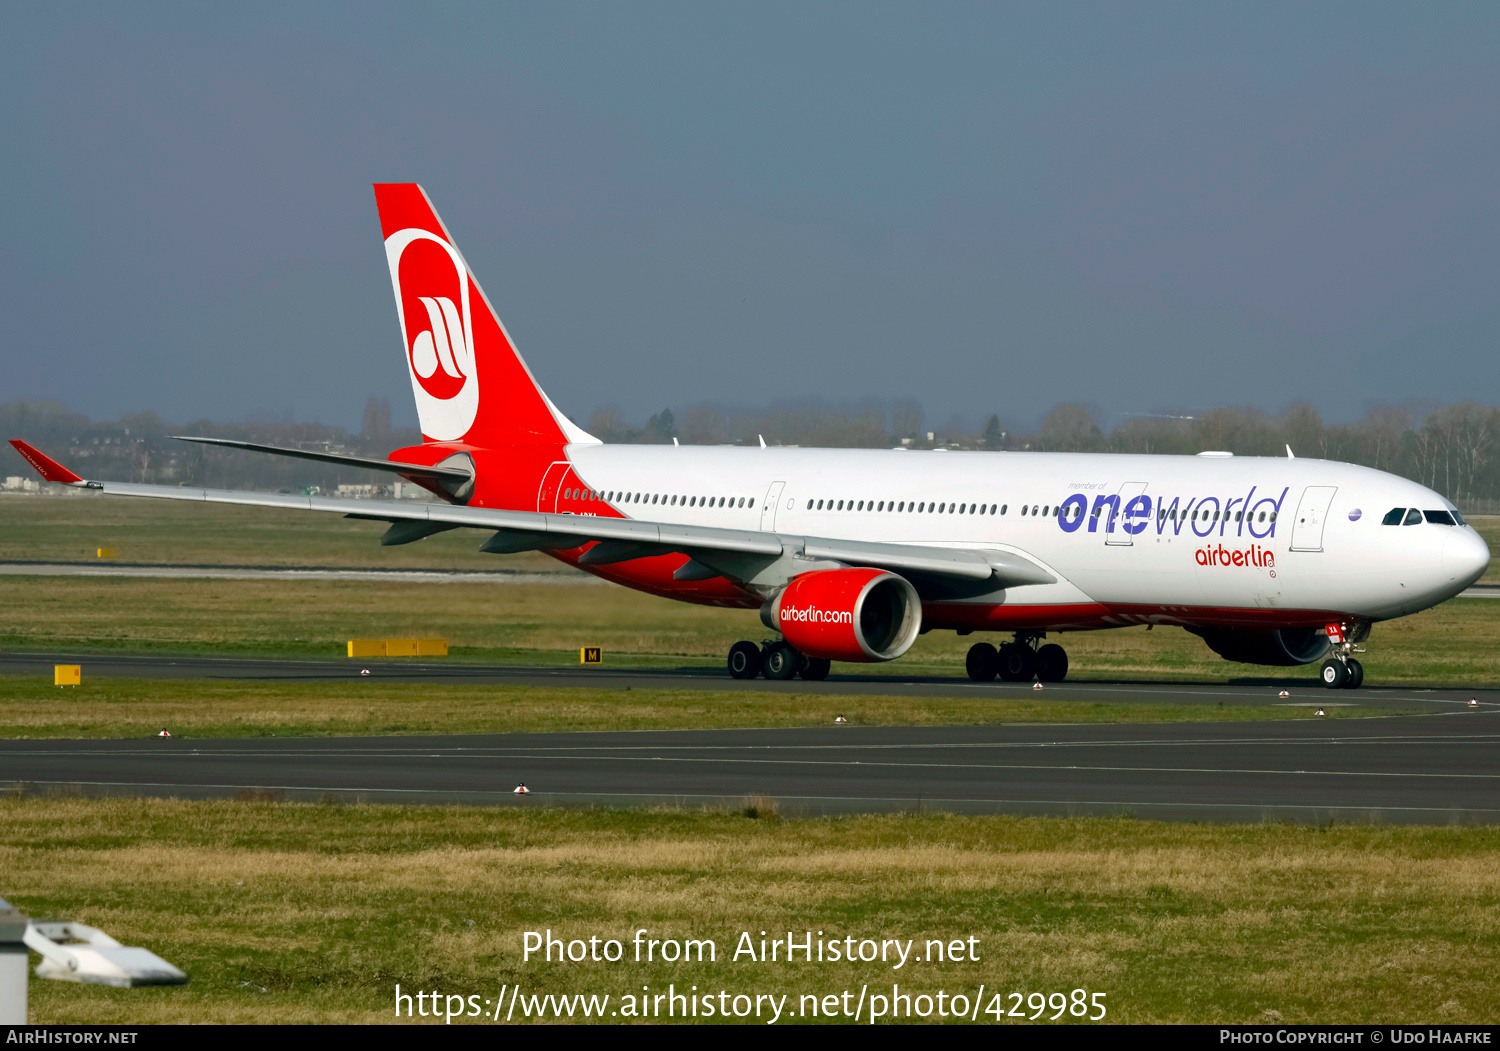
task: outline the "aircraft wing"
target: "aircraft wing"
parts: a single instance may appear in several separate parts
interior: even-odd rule
[[[476,528],[496,531],[481,549],[497,553],[531,550],[568,550],[599,541],[579,559],[583,564],[602,564],[675,552],[712,559],[716,555],[758,556],[768,561],[784,558],[828,561],[979,582],[987,581],[997,588],[1054,583],[1058,578],[1022,555],[1013,552],[865,542],[626,519],[479,508],[448,504],[354,499],[86,480],[18,439],[10,442],[46,480],[116,495],[316,511],[392,523],[381,542],[395,545],[453,528]]]

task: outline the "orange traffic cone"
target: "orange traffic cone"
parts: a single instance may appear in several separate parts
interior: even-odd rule
[[[530,791],[523,782],[517,784],[517,787],[512,791],[516,794],[529,794]]]

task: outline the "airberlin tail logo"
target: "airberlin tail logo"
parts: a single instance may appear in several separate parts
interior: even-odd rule
[[[468,271],[455,248],[436,234],[410,227],[391,235],[386,246],[405,349],[423,433],[435,441],[459,440],[467,433],[477,415],[478,390]]]

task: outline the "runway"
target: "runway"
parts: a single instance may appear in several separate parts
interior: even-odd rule
[[[32,653],[0,653],[0,675],[51,676],[54,664],[81,664],[85,677],[332,681],[363,680],[559,688],[691,690],[721,692],[792,692],[828,695],[1031,698],[1059,701],[1242,706],[1246,705],[1351,706],[1404,712],[1455,710],[1475,698],[1485,707],[1500,706],[1500,690],[1368,686],[1356,691],[1328,691],[1317,682],[1312,669],[1289,670],[1290,674],[1251,676],[1225,684],[1141,681],[1078,681],[1050,684],[1038,693],[1029,683],[973,682],[960,675],[919,675],[903,672],[899,665],[883,666],[885,671],[835,673],[823,682],[732,679],[718,662],[671,668],[515,664],[482,664],[410,659],[288,659],[144,655],[57,651]]]
[[[1178,820],[1431,823],[1490,823],[1500,820],[1500,775],[1492,758],[1500,741],[1500,711],[1489,709],[1428,716],[1282,723],[884,728],[843,726],[811,729],[502,735],[459,737],[252,740],[0,741],[2,782],[31,789],[187,797],[272,797],[285,799],[509,805],[696,806],[737,807],[773,800],[784,815],[938,810],[962,813],[1119,814]],[[524,781],[531,794],[513,793]]]

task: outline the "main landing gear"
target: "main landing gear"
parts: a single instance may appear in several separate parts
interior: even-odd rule
[[[827,678],[831,668],[830,660],[807,657],[784,641],[772,640],[759,647],[748,641],[737,642],[729,651],[727,662],[729,672],[735,679],[752,679],[760,675],[773,680],[787,680],[799,675],[805,680],[822,680]]]
[[[1002,644],[998,649],[987,643],[977,643],[970,648],[966,657],[966,669],[970,679],[976,681],[992,681],[998,676],[1001,680],[1016,682],[1035,679],[1041,682],[1060,682],[1065,679],[1069,665],[1065,650],[1057,644],[1037,645],[1045,635],[1040,633],[1017,632],[1013,642]]]
[[[1331,689],[1357,689],[1362,685],[1364,674],[1362,663],[1353,656],[1355,640],[1362,641],[1368,634],[1369,624],[1356,625],[1352,631],[1345,625],[1332,625],[1328,628],[1333,650],[1332,654],[1320,667],[1320,677],[1325,687]]]

